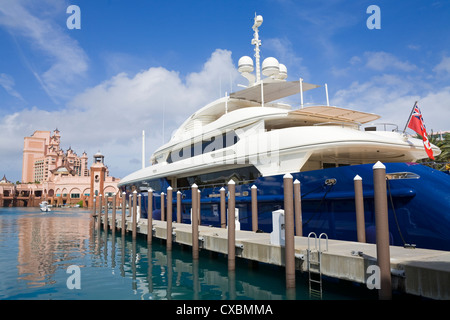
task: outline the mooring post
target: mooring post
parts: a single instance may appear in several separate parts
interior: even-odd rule
[[[301,199],[301,186],[300,182],[297,178],[294,182],[294,215],[296,236],[303,236],[302,223]]]
[[[147,243],[150,244],[152,243],[153,225],[152,227],[153,203],[153,192],[150,188],[148,191],[148,200],[147,219]]]
[[[286,280],[286,288],[295,288],[295,253],[294,230],[293,195],[293,178],[291,174],[287,174],[283,176],[284,188],[284,201],[285,223],[285,258]]]
[[[182,193],[179,191],[177,191],[177,223],[181,223],[181,199]]]
[[[133,192],[133,203],[132,222],[132,239],[136,239],[136,233],[137,215],[137,192],[135,189]]]
[[[104,207],[105,205],[104,222],[104,231],[106,232],[108,229],[108,197],[106,193],[105,192],[104,200],[105,202]]]
[[[358,174],[354,178],[354,182],[355,204],[356,215],[357,237],[357,241],[365,243],[366,241],[365,229],[364,206],[363,194],[362,179]]]
[[[93,228],[95,228],[95,223],[97,218],[96,209],[96,195],[94,195],[93,198],[92,216],[93,218]]]
[[[169,186],[167,189],[167,212],[166,233],[166,249],[171,251],[172,247],[172,197],[172,187]]]
[[[161,202],[161,221],[165,221],[165,199],[164,192],[161,192],[160,196]]]
[[[220,190],[220,206],[221,228],[226,228],[226,209],[225,188],[222,187]]]
[[[122,236],[125,235],[126,229],[126,193],[124,190],[122,193],[122,213],[121,228],[121,232]]]
[[[258,217],[257,198],[257,188],[254,184],[251,188],[251,197],[252,217],[252,231],[255,232],[258,230]]]
[[[102,194],[99,194],[98,201],[99,206],[98,217],[98,222],[97,227],[98,231],[100,231],[102,220],[102,207],[103,201]]]
[[[228,183],[229,196],[228,203],[228,270],[231,271],[235,270],[235,183],[232,179]]]
[[[193,259],[196,260],[199,258],[199,254],[198,223],[198,219],[197,214],[198,210],[197,206],[198,188],[195,182],[192,186],[191,190],[192,194],[192,212],[191,216],[192,234],[192,249]]]
[[[373,167],[374,193],[374,207],[375,211],[376,233],[377,260],[380,271],[380,281],[379,300],[390,300],[392,296],[390,262],[389,232],[387,199],[386,186],[386,168],[379,160]]]
[[[112,215],[111,228],[112,232],[115,232],[116,226],[116,193],[113,193],[112,206]]]
[[[198,213],[197,217],[198,215],[198,224],[201,225],[201,192],[202,191],[198,190],[197,203]]]

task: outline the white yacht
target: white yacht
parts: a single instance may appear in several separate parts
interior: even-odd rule
[[[450,194],[446,190],[450,190],[450,176],[413,162],[427,157],[422,140],[407,136],[394,125],[373,123],[381,117],[370,113],[326,105],[303,107],[303,93],[320,86],[304,82],[301,78],[297,81],[287,81],[287,69],[273,57],[265,59],[260,66],[260,51],[259,28],[263,21],[261,16],[255,16],[253,28],[254,33],[255,59],[245,56],[239,59],[238,70],[248,81],[248,87],[212,102],[191,115],[176,131],[168,142],[155,151],[151,158],[152,165],[132,173],[121,180],[119,187],[124,191],[153,189],[156,197],[151,212],[157,219],[159,215],[159,194],[169,186],[183,194],[182,216],[184,222],[190,223],[191,187],[195,182],[201,190],[201,222],[219,227],[218,206],[220,187],[226,188],[230,178],[236,182],[237,205],[242,228],[251,230],[251,209],[250,188],[255,184],[258,189],[259,227],[266,232],[271,232],[271,212],[283,205],[283,175],[289,173],[301,182],[303,224],[306,231],[326,232],[330,238],[356,240],[356,228],[353,197],[353,179],[357,175],[363,178],[366,213],[366,226],[370,241],[374,224],[372,166],[379,160],[386,165],[391,203],[390,210],[391,237],[393,244],[403,245],[412,243],[418,246],[450,249]],[[299,94],[300,107],[294,108],[279,99]],[[440,155],[440,149],[432,145],[433,154]],[[148,211],[144,200],[142,211],[144,218]],[[429,186],[437,187],[431,193]],[[435,224],[430,224],[429,214]]]

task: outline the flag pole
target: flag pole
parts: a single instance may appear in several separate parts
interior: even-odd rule
[[[408,119],[405,126],[404,131],[403,129],[403,134],[404,134],[408,125],[412,115],[416,106],[418,102],[419,101],[415,101],[415,103],[412,109]]]

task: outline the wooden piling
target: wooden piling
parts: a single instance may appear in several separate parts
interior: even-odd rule
[[[95,228],[95,223],[97,218],[96,207],[96,195],[94,195],[93,198],[92,216],[93,218],[93,228]]]
[[[164,192],[161,192],[160,196],[161,202],[161,221],[165,221],[165,201]]]
[[[104,205],[105,209],[104,214],[104,231],[106,232],[108,229],[108,197],[105,192],[104,199]]]
[[[181,199],[182,193],[179,191],[177,191],[177,223],[181,223],[182,219],[181,212]]]
[[[291,174],[287,174],[283,177],[284,189],[284,202],[285,224],[285,258],[286,280],[286,288],[295,288],[295,257],[294,234],[294,226],[293,203],[293,178]]]
[[[99,209],[98,211],[97,230],[100,231],[102,220],[102,205],[103,201],[102,194],[99,194],[98,200]]]
[[[137,215],[137,192],[135,189],[133,192],[133,197],[132,201],[133,203],[132,222],[132,239],[136,239],[136,233]]]
[[[126,197],[126,193],[125,190],[122,194],[122,213],[121,230],[121,235],[124,236],[126,232],[126,203],[127,205]]]
[[[116,193],[113,193],[112,206],[112,216],[111,229],[114,234],[116,227]]]
[[[226,228],[226,205],[225,192],[225,188],[222,187],[220,190],[220,206],[221,228]]]
[[[228,203],[228,271],[235,271],[235,183],[232,179],[228,183],[229,196]]]
[[[172,188],[169,186],[167,189],[167,212],[166,233],[166,250],[172,250],[172,221],[173,217],[172,216]]]
[[[197,217],[198,215],[198,224],[201,225],[201,193],[199,189],[198,191],[197,204],[198,212]]]
[[[301,186],[300,181],[296,179],[294,182],[294,214],[295,228],[296,236],[303,236],[302,223],[301,199]]]
[[[153,213],[153,192],[150,188],[148,191],[148,201],[147,220],[147,243],[150,244],[152,243],[153,227],[152,217]]]
[[[391,277],[390,264],[389,232],[387,199],[386,186],[386,172],[385,167],[379,160],[373,167],[374,193],[374,204],[376,228],[376,238],[377,260],[380,271],[380,281],[379,300],[388,300],[392,299]]]
[[[196,199],[198,195],[198,188],[196,184],[193,184],[191,189],[192,195],[192,212],[191,216],[192,234],[192,250],[193,258],[194,260],[198,260],[199,256],[198,229],[198,219],[197,214],[198,210],[197,205],[197,201]]]
[[[251,188],[251,198],[252,218],[252,231],[256,232],[258,229],[258,217],[257,198],[257,188],[254,184]]]
[[[357,237],[357,241],[365,243],[366,241],[365,229],[364,208],[363,191],[362,182],[362,178],[357,174],[354,178],[354,182],[355,204],[356,217]]]

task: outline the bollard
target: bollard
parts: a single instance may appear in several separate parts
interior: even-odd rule
[[[301,199],[301,186],[300,181],[296,179],[294,182],[294,211],[295,219],[294,217],[295,222],[296,236],[303,236],[302,223]]]
[[[254,184],[251,188],[251,197],[252,217],[252,231],[255,232],[258,230],[258,218],[257,199],[257,188]]]
[[[121,228],[121,232],[122,236],[125,235],[126,230],[126,193],[125,190],[122,194],[122,215]]]
[[[116,193],[113,193],[112,206],[112,214],[111,229],[114,234],[116,227]]]
[[[287,174],[283,177],[284,189],[284,201],[285,223],[285,257],[286,279],[286,288],[295,288],[295,253],[294,230],[293,201],[293,178],[291,174]]]
[[[165,199],[164,194],[162,191],[160,195],[161,203],[161,221],[165,221]]]
[[[177,223],[181,223],[181,199],[182,193],[179,191],[177,191]]]
[[[132,198],[133,203],[132,222],[132,239],[136,239],[136,232],[137,214],[137,192],[135,189],[133,192],[133,200]]]
[[[100,231],[102,220],[101,222],[102,216],[102,204],[103,202],[102,198],[102,194],[99,194],[98,203],[99,204],[98,219],[97,230]]]
[[[390,262],[389,234],[388,215],[386,185],[386,172],[385,167],[379,160],[373,167],[374,193],[374,202],[376,231],[376,238],[377,260],[380,271],[380,283],[379,300],[390,300],[392,297],[391,281]]]
[[[366,241],[365,229],[364,208],[363,194],[362,179],[358,174],[354,178],[355,205],[356,215],[357,237],[357,241],[365,243]]]
[[[152,225],[153,203],[153,192],[150,188],[148,191],[148,200],[147,219],[147,243],[150,244],[152,243],[152,239],[153,229]]]
[[[167,189],[167,212],[166,233],[166,249],[171,251],[172,247],[172,188],[169,186]]]
[[[232,179],[228,183],[229,196],[228,203],[228,271],[235,271],[235,183]]]
[[[221,228],[226,228],[226,211],[225,192],[225,188],[222,187],[220,190],[220,208],[221,224]]]
[[[198,188],[195,182],[192,186],[191,190],[192,194],[192,212],[191,216],[192,234],[192,249],[193,259],[196,260],[199,258],[199,249],[198,236],[198,232],[197,201],[196,199],[198,195]]]

